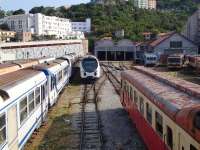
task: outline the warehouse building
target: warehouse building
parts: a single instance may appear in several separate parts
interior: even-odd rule
[[[132,41],[126,39],[122,39],[124,40],[121,40],[116,43],[115,43],[111,40],[101,40],[96,42],[95,45],[95,56],[96,56],[100,59],[98,60],[119,61],[127,61],[134,60],[136,48]]]

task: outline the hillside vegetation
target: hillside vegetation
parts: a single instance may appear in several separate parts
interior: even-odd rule
[[[113,36],[114,31],[124,29],[125,31],[125,37],[134,40],[142,40],[141,32],[145,32],[149,31],[157,33],[157,32],[176,31],[181,31],[182,28],[186,21],[188,16],[192,14],[197,8],[198,0],[160,0],[158,3],[158,10],[149,10],[139,9],[134,7],[133,0],[129,0],[129,2],[125,2],[122,0],[105,0],[107,5],[90,4],[92,3],[85,4],[75,5],[69,8],[63,7],[53,8],[55,7],[34,7],[28,12],[33,13],[42,13],[46,15],[62,17],[71,19],[74,21],[79,21],[83,20],[88,17],[92,19],[92,29],[93,31],[92,36],[96,38],[100,38],[106,36]],[[2,14],[0,10],[0,17]]]

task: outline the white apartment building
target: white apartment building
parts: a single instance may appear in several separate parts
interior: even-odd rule
[[[0,24],[6,23],[9,26],[10,30],[17,32],[31,32],[32,34],[41,35],[56,35],[57,38],[61,38],[64,39],[68,33],[69,33],[73,30],[72,29],[71,23],[69,19],[61,18],[53,16],[46,16],[42,14],[38,13],[39,14],[26,14],[9,16],[2,19],[0,19]]]
[[[84,21],[86,22],[71,22],[72,24],[72,31],[79,31],[87,33],[91,32],[91,20],[92,19],[88,18]]]
[[[155,0],[149,0],[148,3],[148,9],[156,9],[157,5],[157,1]]]
[[[156,9],[156,4],[157,4],[156,0],[134,0],[134,6],[139,8],[148,9]]]

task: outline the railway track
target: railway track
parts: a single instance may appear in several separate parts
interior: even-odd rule
[[[80,145],[79,149],[82,150],[86,150],[91,149],[100,150],[102,147],[103,139],[102,141],[101,122],[100,115],[98,107],[98,105],[99,97],[98,99],[99,92],[105,80],[104,79],[101,83],[97,82],[99,81],[91,83],[85,82],[83,89],[83,96],[81,104],[81,117],[80,136]]]
[[[102,64],[102,68],[107,77],[112,84],[115,89],[115,90],[118,95],[120,95],[120,87],[121,89],[120,80],[120,70],[117,69],[111,65]],[[118,77],[117,75],[118,73]]]

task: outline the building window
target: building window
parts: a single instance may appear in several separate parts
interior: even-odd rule
[[[170,48],[182,48],[182,41],[170,41]]]
[[[23,98],[20,102],[20,123],[21,123],[26,119],[28,114],[27,105],[27,97]]]
[[[148,103],[146,103],[146,114],[147,120],[151,125],[152,123],[152,109]]]
[[[144,114],[144,101],[143,97],[140,97],[140,111],[143,116]]]
[[[170,148],[173,149],[173,133],[171,128],[167,126],[167,143]]]
[[[163,119],[161,115],[160,115],[157,111],[155,115],[156,119],[155,117],[156,121],[156,130],[158,134],[162,137],[163,135]]]
[[[14,21],[11,21],[11,29],[13,30],[15,28]]]
[[[40,104],[40,87],[37,87],[35,93],[36,106]]]
[[[29,113],[30,113],[34,110],[35,106],[34,101],[34,92],[32,92],[32,93],[28,95],[28,99]]]
[[[19,29],[23,28],[22,27],[22,20],[19,20],[18,23]]]
[[[2,115],[0,115],[0,148],[1,146],[1,145],[5,143],[6,141],[6,115],[4,114]]]

